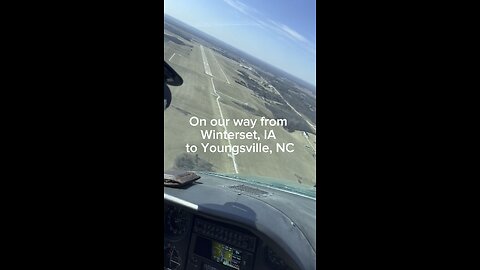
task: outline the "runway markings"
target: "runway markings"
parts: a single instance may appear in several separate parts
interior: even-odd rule
[[[309,138],[306,138],[308,142],[309,143],[311,148],[312,148],[313,152],[316,153],[316,150],[312,143],[310,142]]]
[[[173,53],[173,54],[169,59],[168,61],[171,62],[171,60],[175,55],[177,53]]]
[[[309,143],[310,147],[312,150],[314,155],[315,155],[316,155],[316,150],[312,143],[311,143],[309,139],[309,135],[306,135],[308,134],[304,131],[303,133],[304,137],[307,141]],[[314,159],[316,159],[316,157],[314,156]],[[307,145],[304,146],[308,147]]]
[[[201,44],[200,46],[201,52],[204,66],[205,72],[208,75],[213,77],[212,73],[211,72],[210,67],[207,60],[204,50],[203,46]]]
[[[215,61],[219,67],[225,78],[228,84],[230,84],[230,83],[226,75],[221,67],[221,66],[213,53],[213,52],[211,49],[210,52]]]
[[[219,99],[221,98],[217,91],[216,90],[213,80],[213,78],[210,78],[213,89],[214,92],[217,97],[216,100],[217,104],[220,114],[223,123],[225,122],[222,110],[220,104]],[[232,158],[232,160],[234,168],[236,174],[238,174],[238,169],[237,164],[235,159],[235,155],[233,155],[233,151],[232,153],[228,155],[228,156]],[[227,139],[230,146],[230,149],[232,149],[231,145],[231,141],[228,137]],[[224,125],[224,128],[225,132],[228,132],[226,125]]]

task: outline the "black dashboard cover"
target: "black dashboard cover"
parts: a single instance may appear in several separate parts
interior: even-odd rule
[[[164,62],[164,82],[167,84],[174,86],[179,86],[183,84],[183,80],[179,74],[165,61]]]
[[[197,180],[201,177],[194,173],[195,172],[187,171],[168,171],[164,172],[164,186],[175,187],[180,187],[185,186],[192,183]]]

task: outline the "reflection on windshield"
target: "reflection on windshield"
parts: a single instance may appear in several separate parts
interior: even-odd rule
[[[190,26],[168,15],[165,15],[164,42],[164,59],[183,79],[183,84],[179,86],[171,86],[172,100],[164,115],[165,148],[164,153],[164,168],[208,172],[231,176],[248,181],[254,181],[286,190],[290,189],[315,197],[316,173],[316,98],[312,86]]]
[[[316,187],[314,187],[298,184],[290,180],[281,179],[264,177],[254,176],[250,176],[231,174],[223,174],[207,172],[203,172],[202,174],[224,177],[249,184],[256,184],[256,185],[279,189],[283,191],[289,191],[307,196],[311,198],[316,198]]]

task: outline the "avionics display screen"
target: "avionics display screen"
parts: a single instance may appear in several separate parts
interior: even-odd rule
[[[217,262],[222,264],[233,268],[238,270],[240,269],[241,259],[241,254],[242,252],[236,249],[226,245],[213,241],[212,242],[212,259]]]

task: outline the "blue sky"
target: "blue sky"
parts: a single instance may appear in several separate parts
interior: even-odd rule
[[[316,28],[316,5],[314,0],[164,0],[164,13],[174,17],[233,46],[256,57],[316,86],[315,72],[316,60]]]

